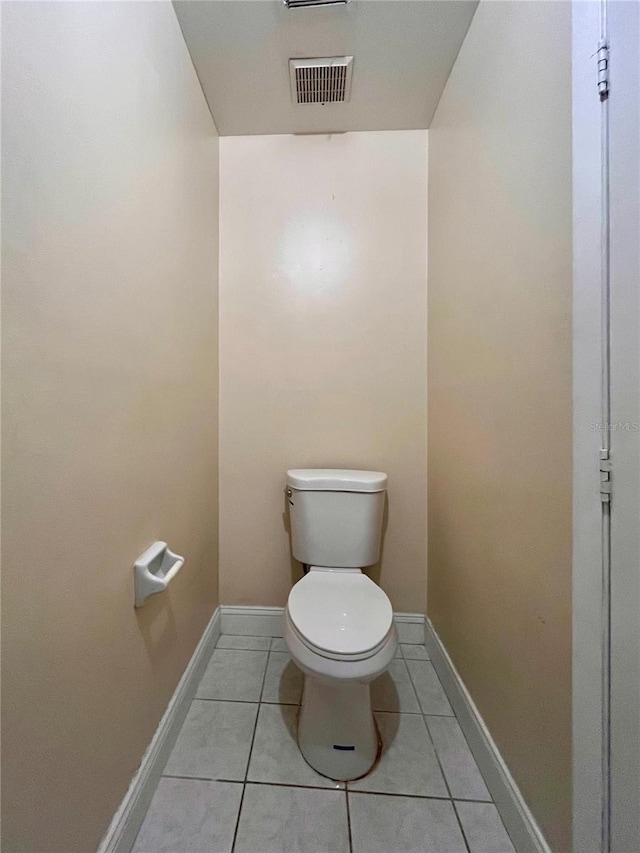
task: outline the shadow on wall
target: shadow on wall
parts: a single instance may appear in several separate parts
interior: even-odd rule
[[[285,489],[283,492],[283,510],[282,517],[283,525],[288,537],[289,545],[291,585],[295,585],[303,576],[302,564],[294,558],[292,554],[291,527],[289,511],[289,501]],[[385,536],[388,525],[389,517],[389,502],[388,493],[385,493],[385,500],[382,525],[380,555],[377,563],[371,567],[367,567],[367,575],[378,585],[380,585],[381,573],[381,567],[383,560],[384,552]]]
[[[135,609],[135,613],[139,629],[147,651],[148,657],[153,669],[166,667],[166,662],[173,650],[177,637],[177,632],[173,609],[170,596],[171,592],[167,590],[161,594],[150,596],[143,608]]]

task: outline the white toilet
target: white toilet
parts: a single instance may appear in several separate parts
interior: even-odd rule
[[[298,743],[305,760],[322,775],[342,782],[364,776],[376,762],[380,743],[371,707],[370,682],[386,670],[396,653],[397,639],[391,604],[384,592],[360,570],[378,561],[387,477],[383,472],[329,469],[300,469],[287,471],[287,487],[293,556],[310,569],[291,591],[286,606],[284,636],[292,658],[305,675],[304,691],[298,724]]]

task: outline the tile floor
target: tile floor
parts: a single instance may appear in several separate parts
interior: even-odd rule
[[[380,762],[366,778],[344,785],[317,774],[302,758],[295,739],[297,709],[301,699],[303,678],[288,656],[283,639],[222,635],[204,674],[134,846],[134,853],[515,853],[424,646],[402,644],[389,670],[372,685],[373,706],[384,745]]]

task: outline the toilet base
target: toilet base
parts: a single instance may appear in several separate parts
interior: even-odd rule
[[[322,775],[338,781],[352,780],[361,777],[371,770],[377,759],[379,750],[379,738],[371,707],[370,684],[360,682],[322,680],[305,675],[303,699],[298,722],[298,741],[301,752],[308,763]]]

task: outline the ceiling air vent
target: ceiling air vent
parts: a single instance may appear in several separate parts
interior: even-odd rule
[[[349,101],[353,63],[353,56],[323,58],[295,59],[289,59],[292,99],[294,103],[303,104],[322,104]]]

